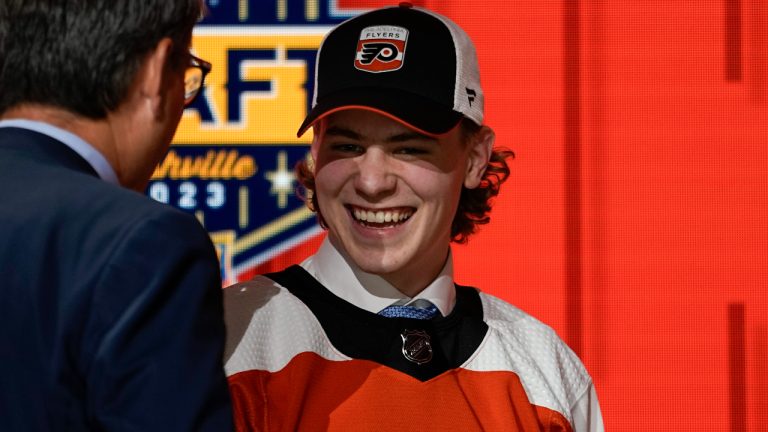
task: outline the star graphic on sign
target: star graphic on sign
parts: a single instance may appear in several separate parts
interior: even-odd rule
[[[296,179],[295,174],[287,168],[287,153],[284,151],[279,151],[277,157],[277,167],[275,171],[269,171],[265,173],[265,178],[272,183],[269,194],[278,196],[277,205],[281,210],[287,206],[288,195],[294,193],[293,183]]]

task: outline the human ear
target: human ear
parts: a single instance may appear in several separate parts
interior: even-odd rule
[[[326,121],[325,119],[320,119],[317,123],[312,126],[313,133],[313,137],[310,149],[313,161],[317,161],[319,148],[321,143],[322,136],[324,132],[324,125]]]
[[[137,74],[138,88],[145,103],[148,103],[151,110],[156,118],[161,119],[164,114],[163,105],[165,101],[165,88],[168,84],[168,70],[167,65],[173,45],[171,39],[166,37],[160,40],[156,46],[147,54],[142,62]]]
[[[318,162],[319,152],[320,147],[324,138],[325,130],[327,127],[327,118],[322,118],[312,126],[313,133],[313,137],[310,149],[310,151],[312,158],[312,171],[314,172]]]
[[[493,145],[495,141],[495,132],[487,126],[482,126],[482,128],[470,138],[466,172],[464,182],[464,186],[468,189],[473,189],[479,186],[491,157]]]

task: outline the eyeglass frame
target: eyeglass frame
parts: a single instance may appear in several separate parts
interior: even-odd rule
[[[185,70],[185,89],[186,87],[186,71],[192,68],[197,68],[201,70],[201,75],[200,84],[195,93],[188,101],[186,98],[186,89],[185,92],[185,97],[184,106],[185,108],[192,104],[196,99],[201,92],[203,88],[205,83],[205,79],[212,69],[212,64],[190,53],[189,56],[189,64]]]

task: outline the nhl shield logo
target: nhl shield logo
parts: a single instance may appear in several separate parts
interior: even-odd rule
[[[402,352],[405,358],[410,361],[419,365],[427,363],[433,358],[433,352],[430,341],[430,337],[424,330],[406,330],[400,335],[403,341]]]
[[[356,55],[354,64],[357,69],[368,72],[377,73],[394,71],[400,69],[403,65],[408,34],[408,30],[404,28],[395,26],[372,26],[362,30],[358,43]]]

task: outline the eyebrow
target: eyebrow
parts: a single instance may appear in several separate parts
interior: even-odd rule
[[[393,143],[407,142],[412,140],[429,141],[435,141],[435,138],[429,136],[424,134],[413,131],[409,131],[390,136],[386,140],[386,142]],[[353,130],[339,126],[330,126],[325,132],[326,135],[338,136],[360,141],[363,140],[363,136]]]
[[[421,133],[415,132],[406,132],[392,136],[387,139],[388,142],[404,142],[413,140],[428,141],[436,141],[436,139]]]
[[[325,135],[330,135],[339,136],[351,139],[358,140],[362,139],[361,135],[349,129],[337,126],[329,126],[325,132]]]

